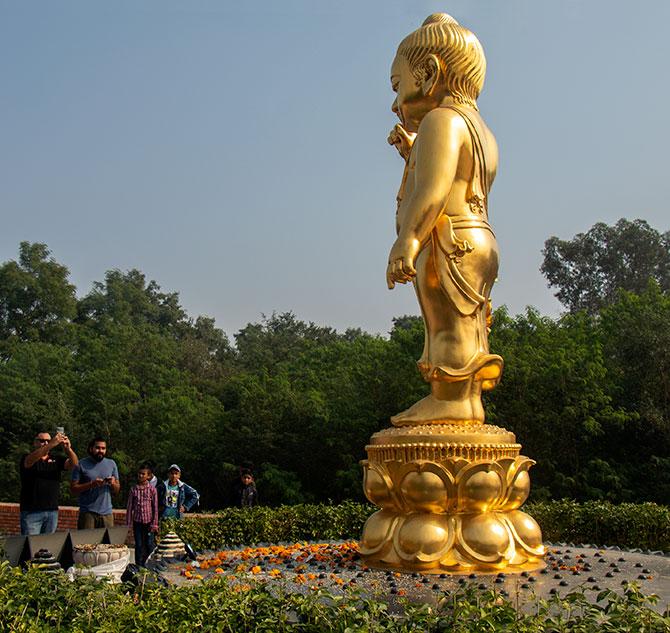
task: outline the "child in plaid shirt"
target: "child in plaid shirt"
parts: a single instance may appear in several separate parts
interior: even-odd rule
[[[135,563],[139,565],[144,566],[149,555],[154,548],[154,533],[158,533],[158,504],[156,488],[149,483],[154,474],[151,465],[145,462],[138,467],[138,482],[131,490],[128,497],[127,514],[127,525],[133,529],[135,544]]]

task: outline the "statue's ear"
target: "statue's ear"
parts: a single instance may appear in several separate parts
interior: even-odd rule
[[[426,96],[430,95],[434,90],[440,77],[441,70],[438,58],[432,53],[423,64],[422,73],[423,76],[421,86],[423,94]]]

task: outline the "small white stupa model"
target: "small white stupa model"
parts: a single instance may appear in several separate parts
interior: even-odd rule
[[[154,552],[153,557],[159,560],[169,558],[179,558],[186,555],[185,547],[183,542],[177,534],[173,532],[170,532],[163,537],[162,537]]]

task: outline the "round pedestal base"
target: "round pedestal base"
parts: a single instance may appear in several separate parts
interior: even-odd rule
[[[400,514],[385,510],[380,510],[371,516],[365,524],[359,546],[362,555],[368,565],[381,568],[389,568],[426,573],[467,573],[471,572],[528,571],[540,569],[544,566],[544,550],[540,528],[532,517],[521,511],[501,512],[489,512],[476,514],[418,513]]]
[[[493,426],[432,425],[428,427],[409,427],[382,431],[373,436],[367,450],[369,459],[363,462],[365,473],[364,487],[367,498],[381,508],[365,523],[359,549],[369,566],[427,573],[451,573],[513,571],[530,571],[543,567],[544,548],[540,528],[532,517],[519,510],[531,490],[528,470],[535,462],[519,454],[521,447],[510,432]]]

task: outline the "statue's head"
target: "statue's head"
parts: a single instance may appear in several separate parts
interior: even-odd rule
[[[420,27],[403,39],[398,48],[395,64],[400,58],[406,62],[418,86],[425,95],[442,92],[451,96],[456,102],[476,108],[476,101],[483,87],[486,69],[486,61],[481,44],[472,32],[458,24],[455,19],[445,13],[437,13],[429,16]]]

